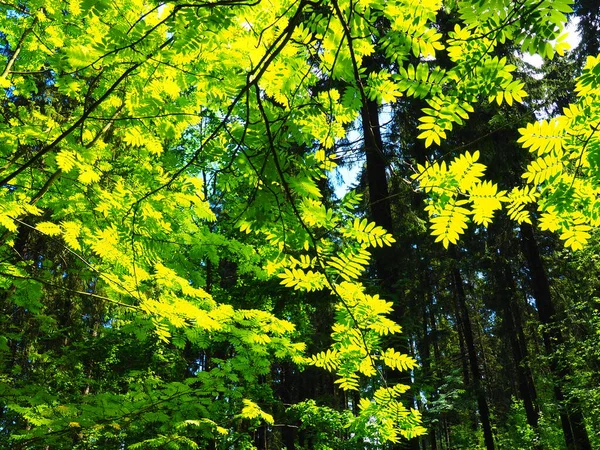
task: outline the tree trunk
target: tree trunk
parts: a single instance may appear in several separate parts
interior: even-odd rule
[[[482,424],[485,445],[487,450],[494,450],[495,446],[493,436],[489,408],[483,387],[481,381],[481,374],[479,366],[478,356],[476,350],[471,322],[468,310],[462,277],[459,270],[456,266],[451,270],[455,289],[456,298],[458,305],[464,332],[464,336],[472,379],[472,383],[476,396],[480,419]]]
[[[361,108],[361,116],[363,127],[364,143],[366,158],[366,166],[369,196],[369,202],[371,218],[377,225],[386,229],[389,233],[393,233],[393,226],[386,168],[387,162],[384,156],[379,117],[379,110],[377,102],[368,100]],[[375,266],[383,293],[394,297],[394,286],[397,274],[394,268],[395,252],[392,247],[380,247],[373,250]],[[395,301],[392,319],[403,325],[406,310],[404,306]],[[418,439],[412,439],[395,448],[418,450],[419,444]],[[411,381],[409,373],[399,373],[395,381],[408,385]],[[399,351],[405,354],[410,354],[408,340],[402,340],[397,346]],[[404,398],[405,406],[410,407],[413,401],[412,394],[408,393]],[[366,64],[372,66],[372,60]]]
[[[537,395],[532,374],[527,362],[527,344],[524,338],[519,308],[515,295],[516,291],[516,287],[510,266],[506,262],[502,265],[500,274],[496,274],[498,283],[500,287],[500,300],[504,306],[504,314],[505,332],[509,339],[513,355],[514,365],[516,370],[519,395],[523,402],[526,415],[527,421],[537,435],[539,434],[538,424],[539,418],[539,411],[536,403]],[[533,447],[536,449],[542,449],[540,444],[537,440]]]
[[[529,267],[530,279],[540,321],[544,326],[543,338],[546,351],[550,358],[550,369],[554,377],[553,384],[555,397],[559,405],[560,416],[566,445],[568,450],[591,450],[591,446],[585,425],[585,421],[577,398],[571,397],[565,399],[563,388],[569,375],[569,367],[559,363],[555,350],[557,346],[564,344],[564,339],[556,321],[556,311],[551,295],[549,283],[535,238],[532,226],[523,223],[520,228],[522,248]]]
[[[429,328],[428,324],[429,320],[428,304],[432,303],[432,297],[427,277],[425,277],[425,286],[428,291],[427,296],[427,303],[423,301],[422,318],[422,338],[420,341],[419,349],[422,372],[424,380],[429,380],[433,379],[433,374],[431,368],[431,354],[430,349],[432,338],[432,333]],[[426,446],[428,441],[432,450],[437,450],[435,427],[430,427],[428,435],[424,440]],[[435,399],[435,392],[430,393],[430,399]]]
[[[386,229],[389,233],[393,233],[393,225],[386,169],[387,163],[383,151],[383,144],[381,135],[378,104],[373,101],[369,101],[361,109],[366,160],[366,166],[371,219],[378,225]],[[374,249],[374,256],[377,274],[381,279],[382,284],[387,288],[393,285],[395,276],[391,262],[387,257],[394,256],[390,246]]]

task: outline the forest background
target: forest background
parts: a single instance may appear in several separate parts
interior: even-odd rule
[[[591,449],[600,447],[599,261],[600,189],[600,7],[592,0],[355,0],[78,1],[0,1],[0,121],[0,448],[22,449],[166,448],[171,449]],[[336,168],[359,160],[363,166],[357,187],[338,199],[331,181]],[[569,16],[575,18],[582,42],[570,52],[564,27]],[[523,62],[524,51],[546,59],[540,69]]]

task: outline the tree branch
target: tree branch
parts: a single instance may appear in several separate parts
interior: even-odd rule
[[[22,46],[28,34],[32,32],[39,19],[36,17],[30,27],[24,31],[19,40],[13,54],[9,60],[4,70],[0,76],[0,78],[4,78],[8,75],[18,56],[22,48]]]

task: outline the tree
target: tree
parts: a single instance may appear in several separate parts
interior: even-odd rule
[[[559,37],[569,4],[563,0],[530,1],[487,6],[478,2],[345,2],[280,1],[269,4],[233,0],[200,3],[73,1],[61,5],[43,0],[0,4],[3,17],[2,124],[0,305],[3,315],[0,351],[7,355],[2,371],[2,438],[9,446],[27,448],[160,447],[269,446],[267,433],[281,416],[274,395],[278,364],[319,367],[334,373],[336,389],[358,393],[351,400],[343,394],[340,407],[354,412],[335,417],[350,430],[341,442],[377,445],[423,434],[419,412],[398,400],[409,387],[385,382],[384,369],[412,370],[416,359],[385,346],[384,336],[401,331],[392,318],[393,305],[362,285],[372,250],[395,242],[381,225],[356,216],[357,195],[351,193],[339,202],[324,201],[323,181],[335,164],[331,149],[364,109],[406,95],[427,99],[420,134],[426,145],[439,144],[455,124],[462,124],[481,97],[512,103],[525,95],[508,62],[493,55],[494,47],[507,39],[548,56],[564,47]],[[447,169],[443,162],[425,165],[419,178],[425,190],[436,195],[428,206],[437,234],[446,246],[457,239],[468,214],[485,226],[507,196],[481,177],[484,171],[475,152],[461,156]],[[333,319],[329,343],[308,353],[298,328],[311,314],[274,307],[295,294],[308,308],[313,291],[319,291]],[[440,8],[456,8],[462,19],[446,37],[437,31],[435,21]],[[315,426],[313,405],[306,403],[290,412]],[[448,70],[435,67],[435,54],[446,50],[452,65]],[[387,61],[380,69],[364,70],[374,53]],[[595,95],[596,80],[583,76],[584,95]],[[272,288],[273,280],[299,292],[291,294]],[[471,211],[460,197],[470,194]]]

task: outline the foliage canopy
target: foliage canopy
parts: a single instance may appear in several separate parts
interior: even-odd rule
[[[393,305],[362,285],[373,248],[391,245],[395,238],[374,223],[355,214],[361,197],[351,192],[338,202],[325,198],[323,186],[336,163],[335,146],[369,100],[387,103],[405,95],[425,100],[419,135],[427,147],[440,144],[455,127],[464,124],[478,101],[512,104],[525,99],[524,83],[513,77],[514,67],[493,51],[507,41],[550,58],[565,51],[563,24],[570,9],[568,0],[478,1],[310,1],[306,0],[183,2],[69,0],[65,2],[34,0],[0,3],[3,64],[0,75],[2,164],[0,171],[0,303],[2,311],[0,396],[5,419],[2,431],[14,448],[92,448],[105,446],[203,448],[210,442],[241,448],[248,430],[260,423],[274,425],[273,416],[261,406],[260,378],[269,375],[274,360],[288,360],[301,367],[315,366],[333,372],[340,390],[357,391],[361,398],[347,426],[357,439],[394,442],[424,433],[419,412],[401,403],[404,384],[388,385],[383,375],[386,370],[412,370],[416,360],[387,346],[383,337],[402,331],[390,317]],[[427,194],[433,235],[446,246],[457,241],[470,221],[487,226],[505,202],[517,222],[529,222],[526,204],[539,204],[542,227],[560,232],[568,247],[580,248],[600,222],[598,200],[599,58],[590,58],[578,85],[579,102],[559,117],[524,128],[522,142],[537,156],[523,176],[527,185],[507,191],[484,179],[485,166],[478,162],[479,152],[467,152],[448,163],[435,160],[419,167],[414,179]],[[333,300],[335,317],[330,346],[309,354],[290,312],[278,315],[270,298],[256,303],[228,291],[223,269],[215,283],[215,275],[228,262],[234,263],[237,283],[250,288],[273,280],[290,289],[280,296],[317,291]],[[435,26],[439,12],[455,11],[460,19],[447,34]],[[202,353],[211,355],[210,365],[196,359],[196,369],[174,376],[170,370]]]

